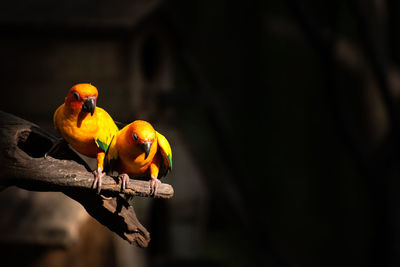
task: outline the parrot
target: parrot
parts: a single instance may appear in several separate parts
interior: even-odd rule
[[[93,188],[97,188],[97,192],[100,193],[102,183],[102,179],[104,175],[104,161],[106,153],[113,138],[119,130],[112,118],[104,109],[96,106],[98,91],[96,87],[88,83],[80,83],[75,85],[69,90],[64,103],[56,109],[53,118],[55,128],[70,145],[74,149],[78,152],[86,156],[97,159],[97,169],[93,172],[94,176]]]
[[[117,171],[121,180],[122,191],[126,189],[126,184],[129,178],[150,177],[150,191],[151,195],[155,195],[158,187],[160,183],[160,179],[172,170],[172,153],[170,145],[166,138],[161,134],[155,130],[151,124],[142,120],[137,120],[120,129],[111,142],[106,156],[107,166],[109,166],[109,170]]]

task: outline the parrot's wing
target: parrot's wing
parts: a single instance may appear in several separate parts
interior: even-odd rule
[[[104,110],[96,106],[96,110],[98,118],[98,129],[99,129],[95,137],[95,141],[98,147],[100,147],[106,154],[110,146],[111,142],[118,131],[118,127],[117,127],[109,114]]]
[[[57,132],[61,132],[60,131],[58,124],[59,124],[62,119],[63,121],[62,111],[64,107],[65,104],[62,104],[62,105],[58,107],[53,116],[53,121],[54,127]]]
[[[107,172],[110,174],[116,169],[116,165],[118,161],[118,150],[116,146],[116,135],[115,135],[112,140],[106,153],[105,159]]]
[[[172,170],[172,153],[170,145],[168,141],[163,135],[156,131],[157,136],[158,148],[162,157],[163,166],[165,169],[166,170],[159,174],[161,174],[161,176],[164,176],[168,171]]]
[[[116,138],[117,140],[116,136],[112,139],[112,143],[111,141],[109,148],[107,152],[107,156],[109,160],[116,160],[118,157],[118,151],[116,145]]]

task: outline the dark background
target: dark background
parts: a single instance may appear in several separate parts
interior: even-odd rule
[[[114,119],[127,123],[139,118],[148,120],[170,140],[175,157],[186,158],[192,165],[174,163],[175,178],[163,180],[175,187],[175,198],[181,202],[156,201],[142,212],[149,217],[145,225],[153,235],[150,247],[143,252],[147,255],[145,266],[297,266],[396,266],[400,263],[399,208],[399,133],[400,119],[398,98],[400,94],[399,49],[399,3],[391,0],[343,1],[288,0],[284,1],[171,1],[25,1],[3,1],[0,5],[0,76],[1,88],[0,109],[20,116],[52,131],[52,113],[61,104],[70,87],[77,82],[92,82],[99,90],[98,105],[106,109]],[[191,253],[183,255],[176,245],[193,233],[182,231],[182,222],[191,230],[194,224],[200,229],[189,245]],[[196,182],[202,187],[190,186],[188,175],[196,175]],[[108,261],[117,266],[115,257],[110,254]],[[186,215],[178,214],[180,210],[189,210]]]

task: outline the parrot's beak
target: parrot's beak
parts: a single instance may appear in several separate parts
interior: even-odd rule
[[[90,113],[92,117],[95,110],[95,97],[89,97],[85,99],[82,105],[82,111],[89,113]]]
[[[143,142],[145,143],[141,143],[140,145],[145,154],[145,158],[144,158],[145,160],[148,156],[149,155],[152,143],[153,142]]]

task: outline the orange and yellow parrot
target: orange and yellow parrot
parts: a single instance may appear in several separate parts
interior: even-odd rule
[[[160,183],[159,179],[167,174],[172,168],[172,153],[170,145],[166,138],[155,130],[150,123],[140,120],[136,120],[119,131],[111,142],[107,155],[107,162],[112,170],[116,170],[120,175],[122,182],[122,190],[126,189],[126,184],[129,178],[150,177],[150,188],[151,194],[155,194]]]
[[[53,119],[55,127],[66,141],[78,152],[88,157],[97,158],[97,170],[94,171],[95,179],[93,186],[100,192],[102,181],[104,165],[105,154],[113,138],[118,131],[118,129],[113,120],[107,112],[101,108],[96,106],[98,92],[96,87],[90,84],[84,83],[73,85],[69,92],[64,103],[55,111]]]

